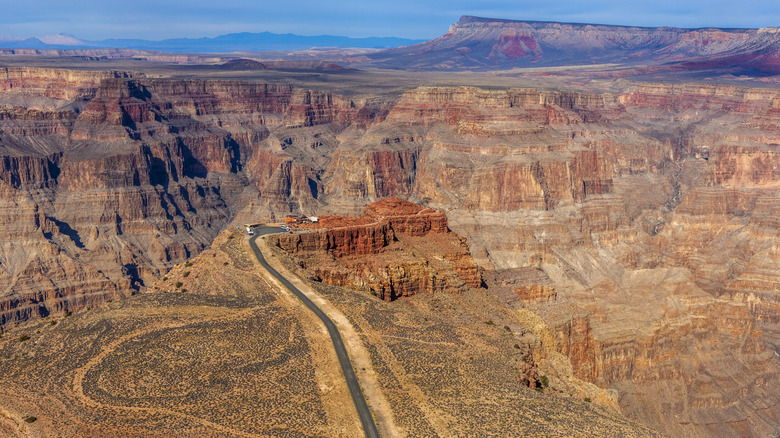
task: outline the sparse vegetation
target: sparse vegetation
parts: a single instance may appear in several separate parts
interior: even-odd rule
[[[30,336],[26,335],[21,335],[19,339],[20,344],[21,343],[26,341],[30,339]]]
[[[185,278],[189,276],[190,275],[190,271],[186,271],[183,273],[183,277]]]
[[[37,417],[33,416],[29,416],[25,418],[24,421],[28,423],[35,423],[33,422],[37,421]]]
[[[176,288],[181,288],[183,286],[183,282],[179,281],[180,282],[176,282],[175,285]]]
[[[541,377],[540,375],[540,382],[544,388],[547,388],[549,385],[549,380],[547,376],[546,375],[542,375]]]
[[[590,403],[592,402],[590,401],[592,401],[590,397],[585,397],[584,400],[585,402]]]
[[[491,320],[487,320],[489,321],[485,321],[486,326],[487,325],[491,325],[491,326],[495,325],[493,321]]]

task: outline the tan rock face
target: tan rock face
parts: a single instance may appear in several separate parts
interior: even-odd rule
[[[7,69],[0,114],[0,305],[3,324],[53,312],[74,310],[138,291],[169,268],[205,248],[235,218],[270,221],[290,212],[307,215],[352,214],[387,195],[398,195],[426,206],[374,204],[357,222],[337,222],[327,230],[283,237],[279,245],[300,257],[316,279],[376,293],[387,300],[422,292],[461,291],[482,284],[476,264],[503,272],[513,270],[540,275],[502,280],[512,299],[520,297],[544,324],[537,351],[567,356],[572,376],[618,392],[617,401],[626,413],[674,436],[771,436],[777,427],[778,324],[780,269],[777,148],[780,143],[780,95],[776,90],[693,84],[616,84],[610,93],[462,87],[418,87],[396,99],[353,100],[327,92],[304,90],[288,85],[221,80],[154,79],[123,73],[69,73],[64,71]],[[509,37],[502,48],[531,47]]]
[[[375,113],[341,97],[279,85],[224,81],[142,79],[143,75],[118,72],[82,72],[50,69],[6,68],[0,72],[0,97],[5,105],[0,112],[0,208],[3,212],[0,252],[0,325],[54,313],[77,310],[141,290],[172,266],[205,248],[242,205],[260,197],[261,203],[280,213],[289,212],[293,206],[314,204],[321,189],[313,163],[299,163],[285,150],[291,139],[280,135],[269,138],[270,129],[295,130],[296,134],[328,150],[334,133],[298,132],[318,125],[335,126],[370,123]],[[71,109],[63,109],[70,100],[76,100]]]

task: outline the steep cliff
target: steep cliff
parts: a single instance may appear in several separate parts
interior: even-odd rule
[[[747,72],[751,69],[774,74],[780,70],[777,60],[780,53],[780,38],[775,28],[753,29],[722,29],[714,28],[684,29],[668,27],[636,27],[608,25],[508,20],[463,16],[441,37],[419,44],[391,49],[368,55],[373,65],[389,68],[435,70],[477,70],[508,69],[514,67],[587,65],[613,63],[628,65],[642,63],[675,65],[675,69],[704,69],[717,67]]]
[[[422,293],[455,293],[482,286],[481,274],[469,252],[465,240],[450,232],[445,215],[441,212],[423,207],[395,197],[389,197],[366,206],[361,219],[332,216],[321,217],[317,223],[297,226],[306,231],[280,235],[274,239],[277,246],[295,257],[301,267],[309,270],[314,279],[329,284],[369,291],[381,299],[389,301]]]
[[[318,126],[334,135],[347,124],[371,123],[372,115],[349,100],[329,93],[301,90],[289,85],[228,81],[145,79],[143,74],[34,68],[5,68],[0,83],[0,154],[3,236],[0,248],[0,277],[4,285],[0,294],[0,325],[39,316],[77,310],[139,291],[174,265],[205,248],[245,205],[255,203],[282,214],[301,204],[316,204],[318,171],[315,162],[299,162],[286,149],[288,139],[270,134],[272,130],[302,131]]]
[[[278,219],[287,213],[310,215],[355,214],[362,206],[394,194],[417,203],[373,204],[360,219],[333,219],[334,227],[281,237],[280,246],[299,257],[315,279],[374,292],[388,300],[423,292],[464,291],[482,284],[478,266],[505,276],[487,284],[507,291],[506,302],[524,300],[523,321],[537,328],[538,347],[561,373],[599,386],[602,395],[617,391],[617,403],[627,414],[674,436],[770,436],[777,430],[777,350],[780,343],[778,292],[780,267],[777,242],[779,185],[780,93],[773,89],[694,84],[639,84],[617,81],[609,91],[423,86],[410,89],[398,97],[354,98],[284,84],[253,81],[150,78],[113,72],[100,79],[45,70],[22,73],[28,84],[54,83],[58,86],[13,86],[0,94],[0,222],[0,317],[5,324],[51,313],[73,311],[139,291],[171,267],[205,248],[222,228],[239,223]]]

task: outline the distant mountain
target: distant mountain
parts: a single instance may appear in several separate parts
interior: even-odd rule
[[[118,48],[122,49],[151,50],[178,53],[216,53],[266,51],[290,51],[310,49],[314,47],[331,47],[374,48],[383,49],[416,44],[424,41],[390,37],[378,37],[356,38],[330,35],[306,36],[291,34],[276,34],[268,32],[260,33],[239,33],[223,35],[213,38],[182,38],[154,41],[139,39],[110,39],[98,41],[87,41],[65,34],[21,40],[0,39],[0,48],[54,49]]]
[[[414,45],[387,50],[368,55],[374,66],[387,68],[433,70],[449,69],[462,70],[466,69],[489,70],[519,67],[604,64],[609,63],[632,64],[679,64],[681,68],[697,69],[735,66],[770,74],[780,73],[780,28],[750,29],[718,29],[714,28],[686,29],[667,27],[654,28],[566,23],[505,20],[464,16],[440,38]]]

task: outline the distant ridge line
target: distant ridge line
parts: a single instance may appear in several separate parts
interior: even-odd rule
[[[500,23],[521,23],[547,25],[554,24],[577,26],[582,27],[587,26],[632,29],[661,29],[678,30],[686,32],[691,31],[711,30],[715,29],[723,31],[749,31],[754,30],[758,31],[760,28],[721,27],[713,26],[708,26],[692,28],[687,28],[671,26],[648,26],[632,25],[610,24],[579,22],[550,21],[536,20],[508,19],[482,17],[467,15],[463,15],[456,24],[461,23],[495,22]]]

